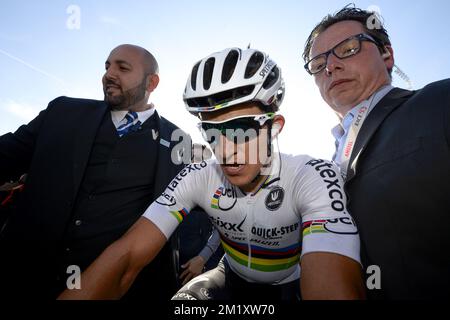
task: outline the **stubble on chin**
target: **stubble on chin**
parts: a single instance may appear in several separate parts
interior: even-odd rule
[[[111,110],[118,111],[126,109],[123,105],[124,100],[122,96],[114,97],[108,97],[105,93],[104,98],[104,100],[106,104],[110,107]]]

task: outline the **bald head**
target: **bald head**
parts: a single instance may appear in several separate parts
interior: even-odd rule
[[[132,54],[137,56],[143,64],[144,68],[144,72],[146,75],[153,74],[159,74],[159,67],[157,62],[154,56],[146,49],[136,45],[128,44],[122,44],[113,49],[110,53],[121,50],[125,50]]]
[[[151,93],[155,90],[159,82],[158,69],[158,65],[153,55],[143,48],[135,45],[123,44],[113,49],[105,62],[105,73],[102,79],[105,97],[105,101],[114,109],[119,110],[128,110],[139,111],[146,110],[152,106],[147,104]]]

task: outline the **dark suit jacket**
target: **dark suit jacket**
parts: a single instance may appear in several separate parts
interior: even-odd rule
[[[358,136],[350,162],[351,166],[346,184],[349,200],[349,208],[359,227],[362,245],[362,257],[364,266],[377,265],[381,270],[381,290],[369,290],[369,297],[377,298],[398,299],[450,298],[450,83],[450,79],[433,83],[420,90],[413,92],[395,88],[375,106],[364,123]]]
[[[52,286],[47,282],[40,283],[38,279],[52,279],[54,270],[38,269],[43,260],[47,266],[57,263],[59,246],[63,239],[83,177],[97,130],[108,108],[104,102],[100,101],[60,97],[51,102],[48,107],[27,125],[21,126],[14,134],[10,133],[0,137],[0,186],[3,181],[16,178],[24,173],[28,173],[22,206],[19,213],[11,217],[6,227],[0,235],[0,255],[4,257],[6,252],[19,260],[14,261],[2,259],[2,265],[9,264],[15,270],[22,270],[17,279],[18,285],[31,276],[25,272],[28,268],[34,281],[32,288],[39,290],[37,284],[44,286]],[[171,134],[177,127],[156,113],[159,129],[159,147],[154,186],[154,198],[160,195],[171,180],[185,165],[175,165],[171,160],[171,152],[176,143],[171,141]],[[176,247],[171,247],[178,242],[169,240],[169,244],[158,257],[165,260],[160,264],[167,270],[178,266]],[[43,277],[33,276],[33,269],[38,275],[40,271]],[[166,143],[160,139],[170,142],[170,147]],[[176,284],[174,275],[173,283],[174,289]],[[148,199],[149,204],[155,199]]]

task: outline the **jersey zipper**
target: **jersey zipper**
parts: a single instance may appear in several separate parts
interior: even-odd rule
[[[255,200],[254,197],[256,197],[252,194],[248,194],[248,198],[246,201],[248,209],[247,213],[249,218],[249,223],[247,229],[247,235],[248,255],[248,268],[251,269],[252,252],[251,251],[251,229],[254,223],[254,211],[253,209]]]
[[[250,219],[250,223],[248,224],[247,233],[248,258],[248,263],[247,265],[250,270],[251,268],[252,253],[251,248],[251,229],[254,224],[255,218],[255,211],[254,209],[255,205],[254,205],[256,201],[259,196],[260,192],[264,187],[269,180],[270,180],[271,176],[269,175],[259,187],[256,191],[257,192],[250,193],[247,195],[247,199],[246,201],[248,209],[247,213]]]

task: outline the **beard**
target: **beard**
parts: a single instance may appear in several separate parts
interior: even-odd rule
[[[145,76],[140,84],[136,86],[125,91],[123,91],[122,87],[111,81],[107,81],[104,88],[104,100],[107,104],[112,110],[128,110],[130,106],[134,105],[138,102],[143,100],[145,98],[146,88],[146,81]],[[121,93],[113,96],[106,93],[106,86],[110,84],[116,85]]]

